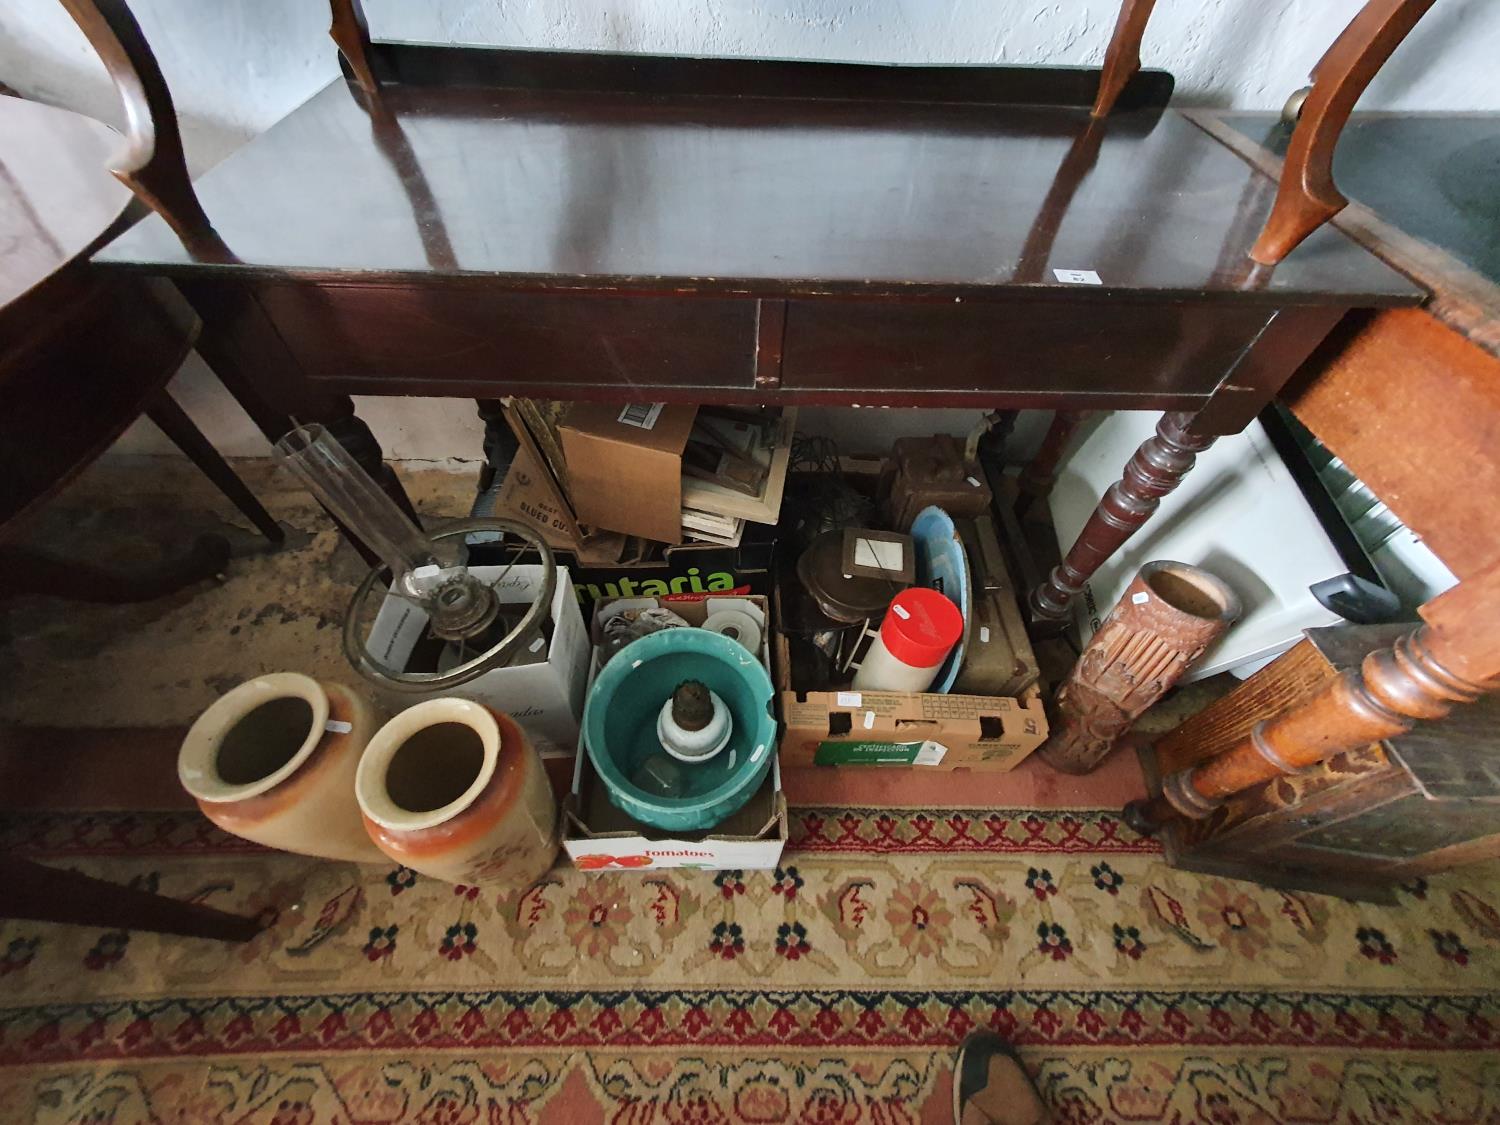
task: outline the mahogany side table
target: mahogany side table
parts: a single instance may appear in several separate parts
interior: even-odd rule
[[[352,394],[923,407],[1147,409],[1166,412],[1068,561],[1032,598],[1040,617],[1060,618],[1075,585],[1139,526],[1216,436],[1242,430],[1348,310],[1416,305],[1424,293],[1334,228],[1318,228],[1274,267],[1250,258],[1278,185],[1166,103],[1172,83],[1163,72],[1135,72],[1106,117],[1091,114],[1101,72],[1067,67],[934,67],[653,57],[366,42],[352,52],[361,64],[221,163],[190,188],[180,183],[177,229],[153,215],[95,255],[100,267],[173,279],[205,321],[200,349],[269,437],[280,437],[294,419],[321,422],[397,494],[375,438],[353,412]],[[159,73],[145,85],[159,137],[172,112]],[[109,30],[141,54],[143,43],[110,2]]]

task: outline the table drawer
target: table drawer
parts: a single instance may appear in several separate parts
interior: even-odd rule
[[[787,390],[926,391],[994,390],[1021,393],[1110,391],[1127,394],[1209,394],[1270,318],[1271,310],[1160,303],[1130,305],[1032,300],[996,303],[793,302],[788,303],[781,383]]]
[[[369,382],[371,393],[452,393],[459,384],[502,392],[508,387],[621,385],[636,388],[752,388],[756,337],[756,301],[748,298],[675,298],[499,292],[482,288],[327,285],[270,285],[257,292],[263,307],[308,377]]]

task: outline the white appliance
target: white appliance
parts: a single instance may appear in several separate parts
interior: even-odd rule
[[[1202,567],[1228,583],[1241,599],[1245,614],[1182,678],[1185,683],[1231,669],[1244,676],[1298,642],[1304,629],[1332,624],[1341,619],[1314,599],[1308,587],[1348,570],[1258,420],[1239,436],[1223,437],[1197,458],[1197,463],[1139,531],[1095,573],[1074,605],[1082,640],[1086,644],[1143,563],[1166,558]],[[1097,416],[1092,431],[1065,461],[1050,501],[1060,549],[1066,553],[1106,490],[1118,480],[1137,447],[1153,434],[1160,413],[1131,411]]]
[[[1357,540],[1366,551],[1383,584],[1409,607],[1420,606],[1456,584],[1457,579],[1441,560],[1365,485],[1336,457],[1313,440],[1308,459],[1315,466],[1319,480],[1334,502]]]

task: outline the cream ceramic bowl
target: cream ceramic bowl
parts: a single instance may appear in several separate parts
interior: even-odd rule
[[[421,873],[455,884],[504,883],[523,886],[539,877],[551,866],[558,847],[556,802],[539,755],[515,721],[478,703],[448,698],[423,702],[392,717],[372,739],[359,766],[355,789],[369,836],[385,855]]]
[[[360,757],[380,720],[372,706],[352,689],[295,673],[277,673],[257,677],[227,692],[199,716],[185,737],[178,756],[179,779],[207,817],[224,830],[266,846],[318,857],[376,863],[385,859],[366,834],[353,789]]]

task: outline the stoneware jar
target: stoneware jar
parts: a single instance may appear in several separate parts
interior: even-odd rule
[[[359,767],[355,790],[369,836],[386,856],[418,872],[447,882],[527,884],[541,876],[552,864],[558,845],[556,804],[540,756],[512,718],[470,701],[448,698],[426,701],[396,715],[372,738]]]
[[[178,757],[179,779],[207,817],[225,831],[270,847],[324,858],[379,863],[385,860],[365,831],[353,788],[361,754],[379,725],[379,716],[367,701],[350,688],[290,672],[259,676],[231,690],[203,712],[187,733]]]

